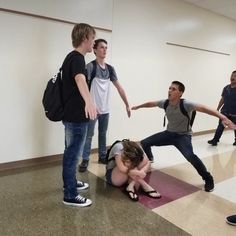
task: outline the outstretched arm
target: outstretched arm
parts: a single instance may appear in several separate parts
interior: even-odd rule
[[[197,104],[195,108],[197,112],[198,111],[201,112],[217,117],[222,120],[222,122],[225,127],[229,127],[231,129],[236,129],[236,125],[230,120],[225,116],[218,111],[203,105],[199,104]]]
[[[158,102],[159,101],[149,101],[151,102],[147,102],[137,106],[134,106],[130,109],[132,110],[136,110],[142,108],[149,108],[156,107]]]
[[[125,104],[128,117],[132,116],[131,115],[131,112],[128,101],[126,94],[123,88],[119,82],[120,81],[116,80],[114,81],[113,82],[113,83],[117,90],[120,96]]]

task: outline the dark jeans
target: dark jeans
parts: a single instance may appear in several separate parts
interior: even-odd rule
[[[78,195],[77,186],[76,172],[78,160],[78,157],[81,155],[85,140],[87,130],[88,122],[75,123],[71,122],[63,122],[63,123],[65,127],[65,148],[63,158],[63,168],[62,172],[64,187],[64,198],[68,199],[72,199],[76,197]]]
[[[219,118],[219,123],[214,136],[213,141],[214,139],[217,143],[219,141],[225,128],[223,125],[221,120]],[[234,123],[236,123],[236,117],[234,116],[232,116],[224,114],[226,117]],[[236,140],[236,130],[234,130],[235,138],[235,142]]]
[[[94,135],[94,131],[97,120],[98,122],[98,145],[99,159],[104,159],[106,156],[106,136],[108,127],[109,117],[109,113],[105,114],[99,114],[95,120],[90,120],[88,126],[87,134],[85,143],[82,156],[83,160],[89,160],[90,155],[91,153],[91,149],[92,139]]]
[[[158,133],[151,136],[141,141],[141,144],[145,152],[150,160],[153,159],[153,155],[151,151],[151,147],[154,146],[163,146],[172,145],[176,147],[183,155],[193,166],[197,171],[201,177],[205,180],[212,176],[210,174],[207,170],[205,166],[201,160],[193,153],[192,141],[192,136],[187,134],[181,134],[173,132],[165,131]]]

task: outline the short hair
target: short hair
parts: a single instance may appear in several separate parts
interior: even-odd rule
[[[78,23],[80,24],[76,24],[73,29],[71,34],[72,42],[73,47],[76,48],[81,45],[81,44],[85,39],[89,39],[90,34],[91,35],[95,35],[96,33],[95,29],[90,25],[88,24],[82,23]]]
[[[172,85],[173,84],[179,85],[178,86],[179,91],[183,92],[184,94],[185,88],[184,84],[178,81],[172,81]]]
[[[236,73],[236,70],[232,72],[232,74]]]
[[[133,168],[138,166],[143,160],[144,153],[141,147],[135,142],[127,140],[125,140],[121,143],[123,143],[123,155],[124,160],[129,160],[131,163],[131,165]]]
[[[94,44],[93,49],[97,49],[97,48],[99,44],[99,43],[104,42],[102,43],[108,44],[106,40],[104,39],[99,38],[101,39],[96,39],[94,42]]]

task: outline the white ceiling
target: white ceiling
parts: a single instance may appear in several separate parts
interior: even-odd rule
[[[235,20],[236,20],[236,0],[182,0],[184,1],[200,7],[211,11],[215,13],[219,14],[232,19]]]

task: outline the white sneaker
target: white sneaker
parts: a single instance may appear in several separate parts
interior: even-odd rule
[[[90,206],[92,203],[93,202],[89,199],[85,198],[80,195],[78,195],[73,199],[65,199],[64,197],[63,202],[66,206],[67,205],[79,207],[83,207]]]

